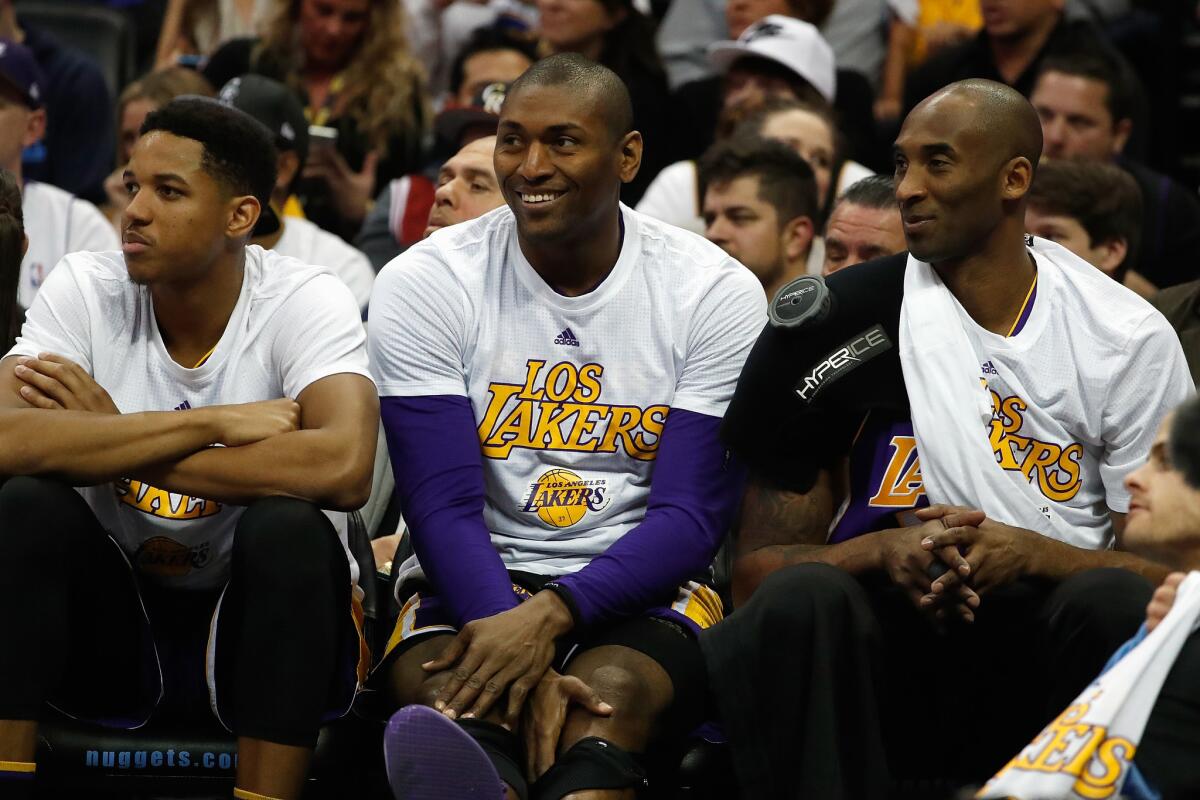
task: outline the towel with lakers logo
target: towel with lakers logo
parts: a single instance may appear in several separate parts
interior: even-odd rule
[[[1095,800],[1120,796],[1134,800],[1155,796],[1140,781],[1128,783],[1137,747],[1162,686],[1183,645],[1200,620],[1200,572],[1191,572],[1179,587],[1176,602],[1161,624],[1147,635],[1144,629],[1118,654],[1119,658],[1043,731],[976,794],[977,800]]]

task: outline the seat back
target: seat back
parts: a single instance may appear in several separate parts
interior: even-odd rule
[[[16,9],[22,21],[50,34],[63,43],[85,54],[97,63],[113,96],[117,96],[123,87],[135,77],[135,59],[133,37],[129,22],[122,14],[108,7],[63,0],[16,0]]]

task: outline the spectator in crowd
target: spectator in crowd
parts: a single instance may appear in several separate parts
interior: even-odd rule
[[[669,162],[673,150],[670,140],[666,77],[656,49],[650,21],[634,7],[632,0],[537,0],[540,22],[541,46],[546,53],[576,52],[611,69],[624,81],[629,90],[634,107],[634,125],[642,133],[644,144],[643,162],[637,177],[622,189],[622,200],[631,205],[636,204],[655,175]]]
[[[1121,157],[1134,128],[1134,97],[1118,56],[1102,50],[1090,53],[1069,53],[1046,58],[1037,77],[1031,99],[1042,121],[1046,155],[1053,158],[1074,158],[1104,163],[1117,162],[1134,177],[1142,195],[1141,248],[1130,268],[1135,274],[1127,282],[1144,294],[1200,277],[1200,200],[1193,191],[1131,159]]]
[[[816,177],[819,221],[823,223],[826,210],[833,198],[854,183],[873,174],[869,169],[845,156],[834,121],[824,105],[810,106],[785,99],[774,99],[766,101],[740,124],[736,132],[740,135],[755,135],[780,142],[793,149],[808,162]]]
[[[900,212],[895,196],[895,182],[890,176],[874,175],[855,182],[837,198],[828,218],[824,239],[824,261],[821,272],[825,277],[852,265],[906,251],[906,246]]]
[[[497,83],[510,85],[538,59],[536,44],[502,28],[486,27],[476,30],[455,58],[450,70],[448,92],[442,103],[442,110],[457,107],[471,107],[486,87]]]
[[[1157,590],[1148,609],[1147,632],[1153,630],[1173,604],[1175,593],[1186,572],[1200,569],[1200,400],[1192,398],[1179,407],[1161,426],[1146,462],[1125,479],[1131,498],[1131,509],[1122,538],[1125,547],[1176,570]],[[1153,794],[1141,794],[1171,800],[1184,800],[1200,794],[1200,766],[1194,756],[1194,744],[1200,732],[1196,675],[1200,673],[1200,635],[1193,632],[1184,644],[1164,682],[1151,711],[1137,748],[1133,767]],[[1126,788],[1135,785],[1132,773],[1125,781]]]
[[[28,240],[25,234],[22,208],[21,187],[13,174],[0,168],[0,334],[4,348],[11,348],[20,330],[24,317],[24,311],[17,302],[17,292],[19,283],[21,262],[28,247]]]
[[[738,611],[700,637],[745,797],[888,797],[888,776],[981,781],[1028,740],[1050,711],[1064,708],[1139,625],[1151,588],[1166,570],[1117,547],[1130,496],[1121,481],[1147,457],[1159,422],[1194,390],[1176,338],[1159,313],[1055,244],[1024,238],[1024,207],[1042,147],[1038,115],[1024,98],[1004,84],[973,79],[940,90],[908,115],[896,143],[896,192],[909,251],[832,274],[824,299],[815,282],[773,315],[748,360],[724,420],[725,441],[752,469],[739,529],[734,588]],[[929,747],[928,737],[913,736],[914,718],[939,731],[959,723],[969,707],[973,734]],[[856,354],[852,370],[840,369],[846,351]],[[835,476],[848,475],[844,499]]]
[[[334,147],[313,147],[297,190],[306,216],[319,226],[350,240],[361,226],[379,186],[420,167],[428,113],[421,68],[408,52],[400,4],[365,0],[273,0],[262,37],[236,39],[222,46],[210,59],[203,72],[213,86],[222,86],[235,77],[253,71],[291,86],[304,104],[309,123],[336,130]]]
[[[14,7],[12,0],[0,0],[0,39],[20,43],[29,49],[44,76],[39,100],[48,110],[45,135],[40,146],[31,150],[24,171],[26,178],[51,184],[94,203],[102,202],[104,198],[103,182],[111,167],[113,144],[110,122],[112,115],[112,95],[99,68],[91,59],[23,20]]]
[[[285,216],[283,209],[308,156],[310,144],[304,112],[294,94],[285,85],[262,76],[251,74],[232,79],[220,92],[221,102],[243,111],[261,123],[270,131],[278,154],[275,183],[268,208],[264,209],[250,243],[295,259],[302,263],[327,267],[349,288],[365,317],[375,276],[375,272],[366,256],[339,237],[320,228],[306,219]]]
[[[426,69],[431,96],[436,98],[445,94],[452,83],[455,66],[461,55],[483,31],[499,34],[499,38],[536,45],[535,32],[538,26],[538,11],[534,0],[484,0],[480,3],[469,0],[403,0],[407,22],[406,28],[412,52]]]
[[[721,90],[720,116],[708,121],[717,142],[727,139],[749,115],[773,100],[805,103],[809,109],[826,109],[832,101],[837,78],[831,51],[811,25],[778,14],[746,28],[735,42],[715,46],[710,58],[725,68],[724,82],[709,81],[688,87],[684,91],[702,93],[709,87]],[[700,234],[704,233],[696,161],[707,148],[707,144],[688,158],[669,165],[654,179],[637,208],[641,212]],[[696,127],[706,124],[690,120],[682,125],[692,129],[687,135],[694,136]],[[681,130],[672,139],[679,144],[685,134]],[[712,137],[701,134],[702,141],[712,141]],[[686,152],[690,149],[684,144],[678,148]]]
[[[728,133],[740,118],[729,113],[740,108],[747,112],[767,97],[784,95],[813,104],[833,105],[838,126],[847,139],[847,155],[871,164],[877,150],[872,112],[873,95],[864,77],[852,71],[838,69],[830,46],[810,22],[780,14],[770,14],[746,28],[736,40],[715,42],[709,49],[709,60],[720,75],[682,86],[674,95],[676,126],[673,136],[677,156],[697,159],[722,132]]]
[[[898,0],[738,0],[726,3],[722,0],[673,0],[658,30],[657,39],[673,90],[689,83],[711,77],[715,73],[707,57],[707,48],[719,39],[738,39],[749,25],[771,14],[791,16],[814,24],[832,48],[839,68],[856,77],[856,88],[868,90],[878,82],[885,55],[884,29],[889,7],[896,5]]]
[[[1141,193],[1134,179],[1119,167],[1103,163],[1049,160],[1041,164],[1030,190],[1025,219],[1026,232],[1062,245],[1118,282],[1124,282],[1130,264],[1136,260],[1142,220]]]
[[[228,40],[253,36],[269,7],[268,0],[167,0],[155,56],[155,69],[164,69],[177,65],[182,57],[207,57]]]
[[[148,74],[126,86],[118,98],[116,121],[117,129],[116,166],[105,182],[106,202],[100,207],[116,229],[120,230],[122,213],[129,200],[124,184],[123,173],[145,117],[150,113],[180,95],[213,96],[213,89],[200,73],[191,68],[172,66]]]
[[[1050,53],[1068,51],[1093,52],[1109,48],[1096,29],[1083,20],[1069,21],[1063,15],[1064,0],[979,0],[983,26],[975,37],[959,45],[945,48],[910,74],[906,82],[904,107],[906,112],[935,91],[955,81],[971,78],[985,78],[1010,85],[1026,97],[1030,96],[1041,61]]]
[[[876,116],[881,122],[896,119],[903,110],[905,84],[908,73],[932,55],[950,46],[958,45],[975,36],[982,24],[979,0],[898,0],[890,3],[891,13],[889,20],[888,48],[875,109]]]
[[[815,234],[814,219],[818,212],[815,180],[812,167],[790,148],[778,142],[750,137],[736,137],[715,146],[702,160],[699,166],[706,237],[752,271],[763,286],[767,298],[772,298],[781,287],[808,271],[810,252]]]
[[[422,239],[437,230],[474,219],[504,204],[504,199],[497,181],[493,164],[493,155],[497,140],[493,135],[472,140],[442,166],[439,172],[433,206]]]
[[[620,206],[620,185],[634,178],[641,150],[627,88],[614,72],[571,52],[542,59],[513,85],[500,117],[494,166],[508,207],[431,236],[382,270],[373,297],[368,349],[379,383],[389,449],[416,556],[400,568],[398,595],[405,602],[390,648],[376,670],[400,710],[384,736],[389,774],[400,797],[500,797],[502,779],[521,796],[526,765],[541,798],[564,798],[590,788],[630,794],[647,784],[637,753],[688,730],[703,712],[703,669],[694,634],[722,614],[717,594],[694,578],[709,566],[736,508],[742,484],[717,435],[724,404],[765,313],[762,289],[751,274],[714,245]],[[580,405],[571,422],[561,414],[567,396]],[[521,734],[529,746],[522,765]]]
[[[743,107],[735,107],[732,116],[740,118],[733,135],[756,137],[778,141],[790,147],[809,163],[816,178],[818,200],[817,215],[813,219],[819,230],[824,220],[824,210],[834,195],[871,172],[860,164],[843,158],[837,133],[826,105],[801,102],[787,96],[770,96]],[[637,210],[664,221],[702,234],[705,227],[700,210],[700,196],[696,162],[687,161],[674,164],[665,169],[651,185]],[[818,267],[823,256],[818,239],[813,253]]]
[[[1200,385],[1200,279],[1163,290],[1153,297],[1151,302],[1166,318],[1176,331],[1188,361],[1194,382]]]
[[[28,308],[47,275],[64,255],[77,250],[112,251],[120,247],[117,234],[102,213],[93,205],[57,187],[34,180],[24,180],[21,155],[25,149],[41,141],[44,135],[48,110],[44,105],[44,78],[29,49],[12,42],[0,42],[0,168],[9,170],[23,186],[23,208],[30,245],[23,259],[17,299],[22,308]]]
[[[370,489],[380,407],[366,366],[365,333],[351,293],[327,272],[245,245],[274,182],[275,155],[267,131],[244,115],[207,98],[177,98],[148,116],[125,173],[131,194],[121,252],[70,254],[52,274],[30,311],[17,343],[0,364],[0,472],[10,477],[0,490],[0,604],[5,618],[0,665],[0,781],[33,774],[38,721],[48,702],[77,718],[137,728],[150,718],[168,686],[180,708],[208,708],[239,737],[235,797],[299,798],[322,719],[344,715],[366,666],[353,617],[356,568],[346,548],[346,513],[362,505]],[[155,651],[174,654],[161,667]],[[45,564],[55,564],[53,581],[45,578]]]
[[[432,178],[425,173],[412,174],[390,182],[378,198],[355,242],[368,256],[376,272],[410,246],[428,235],[428,222],[439,203],[437,195],[440,187],[468,169],[473,178],[483,174],[483,146],[472,146],[478,139],[487,138],[493,145],[498,116],[508,89],[507,83],[485,85],[469,106],[445,109],[435,120],[436,137],[443,145],[452,147],[458,164],[447,171],[445,164],[440,164]],[[501,204],[488,151],[486,173],[492,176],[490,181],[483,179],[453,186],[452,197],[444,196],[441,202],[472,209],[483,209],[464,219],[469,219]],[[458,193],[469,186],[472,200],[461,206],[465,198]]]

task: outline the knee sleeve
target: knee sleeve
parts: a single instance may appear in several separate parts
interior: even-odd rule
[[[310,503],[290,498],[273,497],[257,501],[247,508],[237,525],[232,552],[232,565],[235,573],[244,572],[250,580],[293,583],[305,587],[332,576],[328,568],[346,565],[346,557],[333,525],[320,509]]]
[[[622,789],[631,788],[642,790],[648,787],[647,774],[634,755],[612,743],[599,737],[584,737],[559,757],[554,765],[535,783],[534,792],[535,800],[558,800],[573,792],[590,789]]]
[[[483,750],[495,768],[500,778],[514,790],[519,800],[528,800],[529,794],[528,786],[521,765],[522,756],[520,742],[516,734],[497,724],[477,719],[459,719],[459,724]]]
[[[230,584],[222,601],[217,650],[218,696],[231,701],[232,726],[237,734],[295,746],[313,746],[342,655],[338,645],[350,620],[350,577],[346,555],[328,518],[312,504],[288,498],[269,498],[252,504],[239,520],[233,544]]]

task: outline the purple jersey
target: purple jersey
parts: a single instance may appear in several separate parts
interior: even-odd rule
[[[867,415],[851,447],[849,458],[849,476],[847,498],[832,527],[828,542],[837,543],[870,532],[911,524],[911,509],[929,505],[921,477],[920,466],[912,424],[908,417],[876,409]]]

